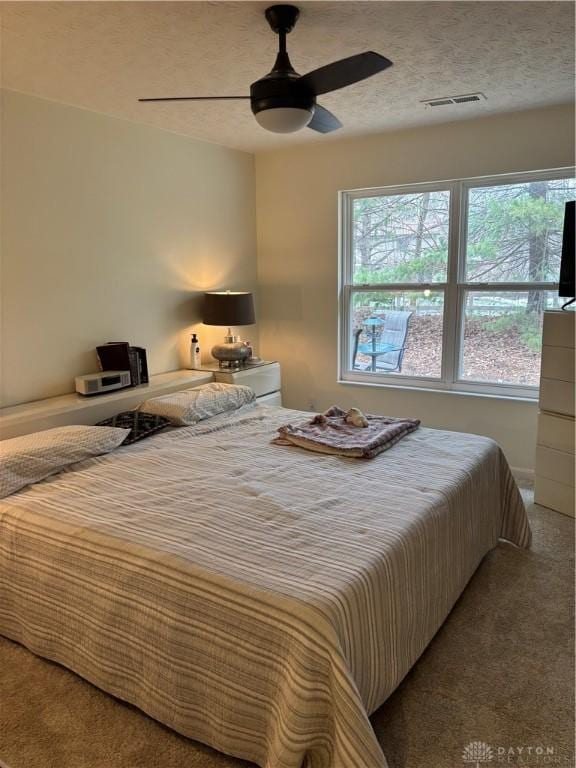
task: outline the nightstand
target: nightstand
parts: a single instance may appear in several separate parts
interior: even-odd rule
[[[209,371],[213,373],[215,381],[224,383],[244,385],[249,387],[256,393],[258,404],[275,405],[282,406],[281,393],[281,371],[279,362],[265,361],[259,364],[238,369],[220,369],[217,363],[202,366],[202,371]]]

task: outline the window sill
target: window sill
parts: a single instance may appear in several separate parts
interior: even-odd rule
[[[408,391],[423,394],[431,393],[436,394],[499,400],[514,401],[538,405],[538,394],[532,397],[506,394],[499,394],[453,389],[447,389],[424,386],[413,386],[406,384],[388,384],[380,382],[370,382],[355,380],[347,380],[339,378],[336,383],[343,385],[367,387]]]

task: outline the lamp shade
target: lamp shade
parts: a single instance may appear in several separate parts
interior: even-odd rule
[[[204,295],[203,322],[208,325],[221,326],[242,326],[254,324],[255,320],[253,297],[252,293],[246,292],[209,292]]]

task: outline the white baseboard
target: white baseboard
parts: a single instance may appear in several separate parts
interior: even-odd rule
[[[511,467],[512,474],[518,483],[524,484],[533,485],[535,476],[534,469],[514,467]]]

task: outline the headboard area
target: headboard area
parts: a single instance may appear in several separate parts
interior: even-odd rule
[[[0,440],[7,439],[55,427],[76,424],[93,425],[120,412],[133,409],[148,398],[195,387],[213,381],[213,374],[209,372],[186,370],[180,370],[151,376],[149,384],[124,389],[109,393],[85,397],[78,394],[70,394],[0,409]]]

